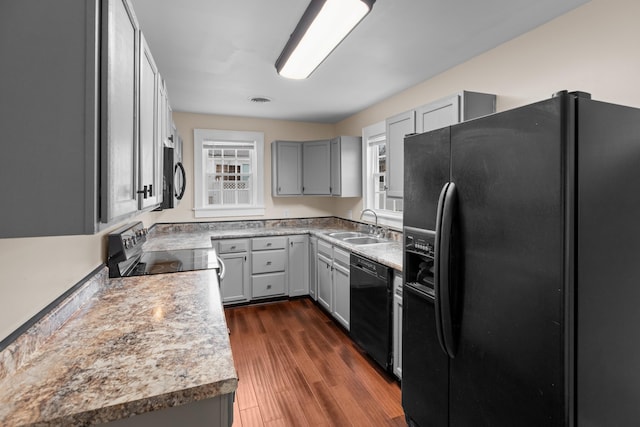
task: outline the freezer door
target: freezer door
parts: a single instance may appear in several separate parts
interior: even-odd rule
[[[556,98],[451,127],[452,179],[457,189],[457,205],[452,276],[454,323],[457,351],[450,363],[450,427],[485,426],[562,426],[564,421],[563,292],[563,152],[562,100]]]
[[[405,138],[404,150],[404,206],[403,225],[428,230],[435,230],[436,222],[436,213],[440,191],[444,183],[448,182],[450,178],[450,127]]]
[[[577,378],[577,426],[624,426],[637,425],[640,418],[640,342],[638,331],[640,323],[640,271],[639,267],[640,239],[640,109],[626,107],[585,100],[578,100],[578,133],[580,137],[578,171],[578,204],[577,277],[578,281]]]

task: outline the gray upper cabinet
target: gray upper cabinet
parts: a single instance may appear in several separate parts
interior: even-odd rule
[[[129,3],[123,0],[108,0],[103,3],[103,15],[106,21],[102,29],[103,52],[106,56],[103,60],[102,115],[102,136],[101,169],[101,219],[106,223],[129,214],[134,213],[138,210],[138,128],[139,26]]]
[[[302,143],[294,141],[274,141],[272,144],[272,194],[275,196],[300,196],[302,193]]]
[[[162,142],[159,136],[159,124],[160,120],[159,100],[160,92],[158,87],[159,77],[157,68],[143,35],[140,36],[140,48],[141,52],[140,59],[140,118],[139,123],[140,127],[139,136],[139,179],[138,184],[139,208],[142,209],[162,203],[162,177],[161,173],[162,163]]]
[[[146,95],[156,83],[147,75],[157,73],[149,55],[141,57],[140,31],[134,13],[128,0],[57,0],[53,2],[39,2],[37,8],[30,2],[15,1],[2,8],[3,29],[11,38],[0,38],[0,98],[4,107],[0,122],[7,143],[0,164],[0,177],[7,185],[3,194],[3,220],[0,224],[0,238],[92,234],[115,222],[137,213],[139,208],[151,209],[158,200],[148,200],[140,205],[138,192],[150,180],[154,197],[160,177],[160,158],[149,161],[148,143],[154,139],[153,95]]]
[[[58,235],[87,234],[95,232],[98,213],[97,189],[98,185],[99,109],[99,2],[83,0],[59,0],[51,2],[38,2],[37,7],[31,2],[16,1],[6,2],[1,7],[3,33],[12,37],[0,37],[0,127],[3,133],[3,153],[0,157],[0,178],[4,184],[0,238]]]
[[[303,186],[302,191],[304,195],[331,195],[331,181],[330,170],[331,172],[330,140],[320,140],[318,141],[309,141],[303,143]]]
[[[388,167],[387,176],[388,180],[387,187],[387,197],[403,198],[403,182],[404,178],[403,174],[404,164],[404,141],[405,135],[415,133],[415,111],[411,110],[394,116],[386,120],[387,154],[387,163]]]
[[[491,94],[463,91],[458,93],[394,116],[386,120],[386,127],[388,167],[387,175],[388,180],[387,197],[403,198],[404,136],[413,133],[422,133],[493,113],[496,107],[496,96]]]
[[[421,133],[440,128],[464,121],[490,114],[495,112],[496,104],[496,95],[490,94],[465,91],[422,106],[416,109],[416,133]]]
[[[331,153],[331,195],[343,197],[360,197],[362,193],[362,137],[340,136],[331,140],[330,155]]]

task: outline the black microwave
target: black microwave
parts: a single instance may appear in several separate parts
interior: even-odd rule
[[[178,205],[184,194],[186,185],[186,175],[184,167],[181,161],[176,157],[175,148],[165,146],[164,149],[163,182],[163,200],[161,206],[162,209],[168,209],[176,207]]]

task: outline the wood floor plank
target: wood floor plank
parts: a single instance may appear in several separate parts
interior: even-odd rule
[[[275,426],[386,426],[406,426],[401,405],[400,385],[393,377],[384,372],[353,343],[347,332],[314,302],[307,298],[293,300],[250,306],[226,308],[225,312],[231,333],[230,338],[237,371],[240,379],[234,406],[234,427]]]

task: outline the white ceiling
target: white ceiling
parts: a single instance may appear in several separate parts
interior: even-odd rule
[[[277,74],[274,63],[307,6],[309,0],[131,0],[139,22],[162,75],[167,82],[171,106],[177,111],[334,123],[532,29],[588,1],[576,0],[377,0],[371,12],[308,79],[300,81],[284,79]],[[267,97],[274,100],[266,105],[249,102],[250,97]]]

